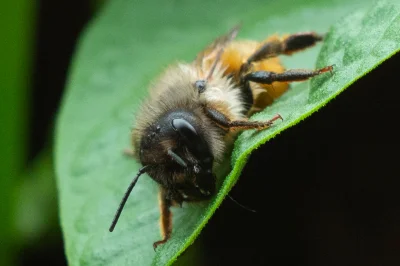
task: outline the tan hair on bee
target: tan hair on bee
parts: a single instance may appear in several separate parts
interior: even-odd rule
[[[162,239],[153,244],[154,248],[168,241],[172,233],[172,215],[170,207],[187,202],[203,201],[211,198],[216,193],[216,182],[215,171],[238,132],[250,129],[263,130],[269,128],[276,120],[281,119],[279,113],[267,121],[251,121],[247,118],[253,113],[264,109],[287,90],[290,82],[303,81],[315,76],[332,70],[332,65],[316,70],[293,69],[285,70],[278,57],[280,55],[289,55],[313,46],[323,39],[321,35],[311,32],[298,33],[282,37],[272,36],[261,42],[245,40],[234,41],[239,29],[238,25],[225,35],[218,38],[198,55],[192,63],[180,63],[170,66],[151,86],[149,97],[143,104],[136,118],[136,123],[132,132],[133,155],[143,166],[128,188],[122,200],[109,230],[113,231],[128,197],[141,174],[146,173],[159,184],[160,224]]]

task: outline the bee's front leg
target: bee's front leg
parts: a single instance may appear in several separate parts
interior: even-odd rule
[[[278,114],[269,120],[265,121],[260,121],[240,120],[236,120],[232,121],[223,113],[218,110],[215,109],[210,107],[206,107],[205,110],[207,116],[215,123],[220,127],[229,130],[244,130],[253,129],[260,130],[265,129],[269,127],[273,124],[273,122],[279,119],[283,120],[281,116]]]
[[[161,244],[163,244],[167,242],[171,236],[172,230],[172,213],[170,209],[172,205],[172,200],[168,197],[166,189],[162,187],[160,187],[159,194],[158,193],[159,197],[160,219],[160,227],[162,238],[162,240],[157,241],[153,243],[153,246],[154,250]]]

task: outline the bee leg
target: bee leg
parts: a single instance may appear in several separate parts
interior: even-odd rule
[[[127,148],[123,150],[123,154],[126,156],[131,157],[135,157],[133,149],[129,148]]]
[[[215,109],[207,107],[205,110],[206,110],[206,115],[211,119],[219,126],[222,128],[232,130],[244,130],[253,129],[260,130],[265,129],[271,126],[275,120],[282,119],[282,118],[279,114],[275,115],[272,119],[265,121],[257,121],[243,120],[239,120],[231,121],[226,115],[219,111]]]
[[[313,46],[318,42],[323,40],[323,36],[318,34],[314,32],[306,32],[302,33],[298,33],[290,35],[283,39],[279,39],[277,38],[267,42],[260,47],[255,53],[249,57],[248,62],[254,62],[266,59],[270,57],[276,56],[281,54],[290,55],[294,53]]]
[[[242,66],[240,71],[243,73],[247,71],[250,67],[251,63],[261,61],[273,57],[275,57],[281,54],[290,55],[293,53],[300,51],[313,46],[318,42],[323,40],[323,36],[318,34],[314,32],[304,32],[290,35],[282,39],[275,38],[266,42],[252,54]]]
[[[320,69],[315,70],[293,69],[285,71],[281,73],[278,73],[266,71],[258,71],[247,74],[242,78],[245,81],[250,81],[263,84],[271,84],[274,82],[287,82],[302,81],[306,80],[310,78],[326,72],[332,72],[334,66],[327,66]]]
[[[293,53],[309,48],[313,46],[318,42],[323,40],[323,35],[318,34],[314,32],[304,32],[300,33],[292,34],[284,38],[282,42],[283,54],[287,55],[291,55]]]
[[[155,251],[160,244],[162,244],[166,243],[169,239],[171,235],[172,229],[172,213],[170,209],[172,203],[171,199],[168,199],[166,190],[164,188],[160,188],[159,193],[159,197],[160,219],[160,231],[161,229],[162,240],[157,241],[153,243],[153,247]]]

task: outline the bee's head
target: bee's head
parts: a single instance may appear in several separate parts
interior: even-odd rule
[[[127,200],[139,177],[145,172],[168,191],[168,197],[178,203],[182,203],[182,201],[196,201],[208,199],[214,194],[215,190],[216,179],[212,171],[214,157],[211,151],[209,143],[210,138],[205,131],[205,127],[200,117],[193,112],[181,109],[172,111],[162,116],[154,123],[148,126],[141,137],[139,145],[140,149],[138,155],[143,166],[132,181],[127,190],[119,206],[109,230],[111,233],[116,225]]]
[[[153,165],[152,169],[148,173],[153,179],[173,192],[173,194],[181,196],[181,200],[199,200],[209,198],[215,191],[215,177],[212,171],[214,157],[211,151],[209,142],[207,142],[207,132],[200,117],[193,112],[185,110],[174,110],[160,117],[154,125],[150,125],[141,140],[139,157],[143,165]]]

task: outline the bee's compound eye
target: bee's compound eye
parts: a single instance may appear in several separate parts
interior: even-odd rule
[[[189,141],[195,141],[198,135],[196,130],[195,129],[189,122],[184,119],[180,118],[178,118],[172,120],[172,125],[174,129],[175,130],[183,137]]]
[[[202,135],[197,132],[193,125],[186,120],[182,118],[177,118],[172,120],[172,125],[173,129],[177,132],[189,150],[197,159],[201,164],[203,168],[203,162],[212,163],[213,157],[206,142],[203,138]]]
[[[206,81],[204,80],[197,80],[195,83],[196,88],[198,89],[199,93],[203,93],[205,91],[206,87]]]

